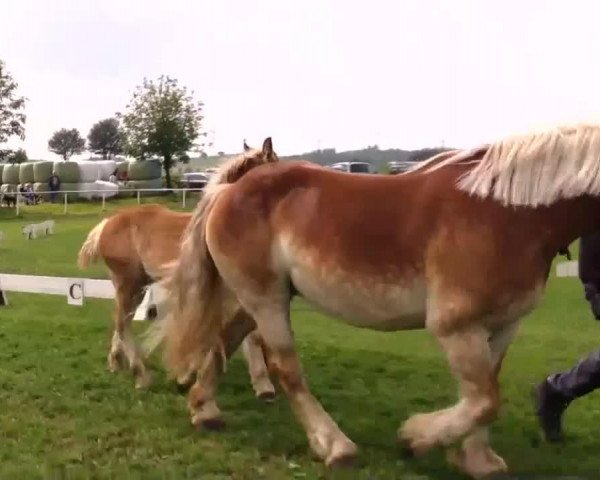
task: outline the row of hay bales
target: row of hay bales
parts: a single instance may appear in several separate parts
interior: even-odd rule
[[[91,194],[84,191],[89,190],[103,190],[110,196],[117,195],[132,195],[131,189],[151,189],[162,188],[162,171],[160,161],[156,160],[115,162],[114,160],[103,160],[99,161],[59,161],[55,162],[47,161],[30,162],[14,165],[0,164],[0,192],[16,191],[22,184],[31,183],[36,193],[45,193],[49,191],[48,180],[53,173],[58,175],[61,181],[61,191],[74,191],[79,193],[68,194],[71,199],[80,198],[87,199],[101,197],[103,193]],[[108,188],[107,182],[116,169],[120,173],[127,172],[128,180],[120,183],[117,188]],[[147,195],[153,194],[149,191]]]
[[[124,191],[136,189],[158,189],[163,188],[162,178],[162,166],[160,161],[156,160],[147,160],[143,161],[134,161],[124,162],[118,167],[123,169],[127,172],[128,178],[124,185]],[[140,196],[150,196],[158,194],[160,192],[141,192]]]

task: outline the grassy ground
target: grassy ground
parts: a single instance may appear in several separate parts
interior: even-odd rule
[[[344,431],[358,444],[361,452],[359,467],[349,472],[332,475],[310,456],[303,432],[282,396],[270,407],[255,401],[242,358],[236,355],[223,381],[219,396],[229,427],[222,433],[195,432],[189,424],[184,400],[164,378],[160,364],[154,359],[155,383],[149,391],[136,391],[129,376],[109,374],[104,367],[108,343],[111,301],[87,301],[84,307],[67,306],[66,298],[36,295],[9,294],[10,307],[0,309],[0,478],[297,479],[329,478],[449,480],[465,478],[447,467],[440,451],[416,460],[404,460],[395,445],[395,429],[412,413],[445,407],[455,400],[455,387],[440,353],[426,332],[381,333],[354,329],[308,309],[300,302],[295,305],[293,321],[299,348],[311,388]],[[566,416],[568,440],[562,447],[541,443],[530,403],[530,386],[552,371],[569,367],[582,355],[598,347],[600,328],[588,311],[577,279],[551,279],[543,305],[526,320],[507,357],[501,377],[505,403],[501,417],[490,433],[494,447],[507,460],[515,478],[545,478],[562,475],[596,478],[600,463],[596,455],[600,447],[598,393],[574,403]],[[0,208],[0,228],[8,237],[0,247],[0,271],[57,275],[81,275],[75,265],[76,252],[88,231],[102,216],[97,205],[74,206],[68,216],[62,215],[62,206],[29,207],[20,220]],[[56,235],[27,242],[19,233],[23,224],[53,217],[57,222]],[[85,276],[105,277],[103,268],[96,268]]]

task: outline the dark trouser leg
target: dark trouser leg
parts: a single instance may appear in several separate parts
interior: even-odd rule
[[[600,350],[597,350],[579,361],[571,370],[551,375],[547,380],[551,388],[566,401],[569,402],[574,399],[588,394],[596,389],[600,388]]]
[[[550,376],[543,382],[535,387],[535,407],[539,422],[547,440],[553,442],[562,440],[562,417],[565,410],[572,401],[587,394],[600,387],[600,349],[580,360],[572,369],[565,372],[557,373]]]

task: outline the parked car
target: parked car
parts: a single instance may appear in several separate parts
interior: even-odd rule
[[[390,161],[392,162],[388,162],[389,173],[393,175],[405,172],[406,171],[415,164],[414,162],[402,161]]]
[[[329,165],[327,167],[335,170],[347,172],[352,173],[373,173],[372,165],[366,162],[361,162],[353,161],[351,162],[340,162]]]
[[[179,181],[179,188],[186,188],[194,190],[201,190],[205,187],[209,180],[209,176],[202,172],[189,172],[182,175]]]

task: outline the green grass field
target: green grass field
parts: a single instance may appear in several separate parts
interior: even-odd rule
[[[305,436],[282,395],[271,407],[255,401],[244,362],[239,354],[233,359],[221,385],[219,401],[228,422],[225,432],[208,433],[192,430],[183,398],[165,378],[160,363],[153,358],[154,384],[148,391],[136,391],[129,375],[108,373],[105,368],[112,305],[110,301],[88,300],[84,307],[70,307],[62,296],[9,294],[10,307],[0,308],[0,478],[283,479],[334,478],[448,480],[465,478],[446,465],[442,452],[433,452],[420,459],[404,459],[394,441],[397,428],[410,414],[448,406],[456,397],[456,388],[438,348],[426,332],[382,333],[355,329],[313,311],[299,301],[294,306],[293,322],[299,349],[312,391],[360,449],[359,465],[353,471],[330,473],[310,455]],[[529,388],[548,373],[571,366],[578,358],[600,345],[600,326],[588,311],[578,279],[556,279],[553,272],[543,305],[527,318],[505,361],[501,378],[504,401],[501,417],[491,430],[492,445],[511,467],[512,478],[597,478],[600,468],[598,425],[600,421],[599,394],[595,393],[573,404],[566,417],[567,441],[562,447],[542,443],[532,411]],[[104,216],[97,204],[72,205],[69,215],[62,215],[62,205],[44,205],[25,209],[22,219],[5,209],[0,209],[0,229],[8,237],[0,246],[0,272],[82,276],[75,264],[78,249],[89,229]],[[19,232],[23,225],[53,217],[56,221],[56,235],[27,242]],[[100,278],[107,274],[101,266],[83,274]],[[109,212],[128,202],[109,203]],[[145,326],[138,322],[135,329],[139,331]]]

